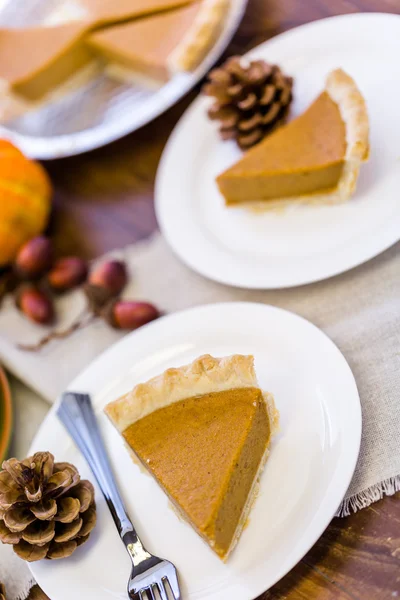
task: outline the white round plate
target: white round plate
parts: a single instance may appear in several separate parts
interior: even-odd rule
[[[174,562],[179,571],[183,598],[187,600],[249,600],[255,598],[286,574],[303,556],[326,528],[343,498],[351,479],[358,456],[361,432],[361,412],[356,384],[346,360],[328,337],[307,321],[291,313],[267,305],[244,303],[230,303],[203,306],[165,317],[129,335],[107,351],[70,384],[69,389],[89,392],[92,396],[108,452],[130,515],[149,550]],[[250,516],[249,523],[228,563],[224,565],[191,527],[177,517],[166,496],[153,479],[132,462],[122,439],[102,413],[105,404],[168,367],[186,364],[205,352],[220,356],[236,353],[254,353],[260,386],[273,392],[281,415],[281,431],[274,440],[262,479],[260,492]],[[90,540],[69,559],[58,561],[32,563],[30,567],[35,578],[52,600],[69,600],[74,597],[89,600],[127,599],[126,586],[130,570],[130,560],[120,540],[105,502],[97,489],[98,523]],[[84,477],[94,479],[83,459],[58,421],[53,407],[34,441],[32,450],[51,450],[59,460],[76,464]]]
[[[400,128],[398,99],[400,95],[400,78],[392,75],[398,72],[398,57],[400,53],[400,16],[384,14],[356,14],[317,21],[287,32],[255,48],[248,56],[275,62],[295,78],[293,116],[300,114],[322,89],[328,71],[341,66],[354,77],[366,99],[371,122],[371,158],[362,168],[356,195],[348,203],[334,206],[298,206],[279,212],[255,213],[241,208],[227,209],[215,183],[215,177],[239,158],[240,152],[233,143],[219,140],[217,125],[206,117],[209,98],[199,97],[184,115],[170,138],[161,161],[156,184],[156,209],[160,228],[174,251],[189,266],[203,275],[222,283],[245,288],[281,288],[299,285],[327,278],[363,263],[388,248],[400,238],[400,152],[399,148]]]
[[[157,117],[173,105],[198,83],[221,55],[231,40],[239,25],[246,8],[247,0],[231,0],[229,12],[219,37],[201,64],[192,72],[176,74],[168,83],[156,90],[137,84],[122,84],[101,75],[78,89],[55,101],[0,126],[0,135],[13,141],[28,155],[40,159],[55,159],[82,153],[107,144],[136,130]],[[28,7],[26,0],[0,0],[0,26],[25,27],[40,22],[43,17],[51,14],[54,9],[54,0],[37,0]],[[68,13],[68,0],[60,0],[55,5],[61,9],[65,6]]]

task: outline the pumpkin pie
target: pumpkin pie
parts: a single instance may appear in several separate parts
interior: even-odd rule
[[[87,40],[90,48],[109,64],[108,73],[124,80],[129,80],[138,76],[165,83],[175,72],[192,70],[197,67],[216,39],[223,24],[229,5],[229,0],[203,0],[183,7],[154,15],[94,33]]]
[[[269,206],[289,201],[341,202],[347,200],[354,193],[361,163],[369,157],[369,123],[365,100],[353,79],[340,68],[328,74],[325,88],[304,113],[272,134],[248,152],[235,164],[217,177],[217,183],[227,205],[245,205],[254,204]]]
[[[261,390],[257,382],[252,356],[235,355],[218,359],[205,354],[186,367],[168,369],[161,375],[135,387],[132,391],[106,406],[105,412],[122,435],[134,455],[156,480],[181,515],[210,546],[221,559],[226,559],[238,540],[256,495],[259,479],[267,457],[271,437],[277,428],[278,416],[272,395]]]
[[[90,52],[83,42],[84,36],[87,30],[87,23],[70,23],[51,27],[35,27],[23,29],[0,29],[0,77],[12,91],[25,97],[30,100],[36,100],[54,88],[90,61],[91,57]]]

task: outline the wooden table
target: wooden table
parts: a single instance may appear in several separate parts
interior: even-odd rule
[[[157,227],[153,207],[153,186],[158,163],[167,138],[179,118],[198,92],[198,88],[170,110],[150,124],[120,141],[85,155],[47,164],[56,187],[56,207],[53,226],[57,247],[64,253],[78,253],[90,257],[98,255],[110,249],[145,238]],[[334,519],[320,539],[299,564],[282,580],[262,596],[262,600],[390,600],[400,597],[400,493],[345,519]],[[337,14],[365,11],[382,11],[400,13],[400,0],[250,0],[246,16],[226,55],[242,52],[283,31],[307,22]]]

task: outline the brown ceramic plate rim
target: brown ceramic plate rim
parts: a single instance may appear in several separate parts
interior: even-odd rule
[[[3,426],[0,432],[0,462],[4,459],[11,439],[13,415],[12,412],[12,404],[10,387],[4,370],[0,366],[0,402],[2,406]]]

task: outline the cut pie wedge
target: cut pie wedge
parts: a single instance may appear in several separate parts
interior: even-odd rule
[[[328,75],[325,89],[304,113],[276,131],[248,152],[235,164],[217,178],[217,184],[228,205],[263,205],[268,207],[288,201],[297,201],[329,203],[344,201],[352,195],[355,189],[361,163],[369,158],[369,122],[365,101],[354,80],[342,70],[338,69]]]
[[[0,79],[6,82],[13,91],[24,96],[30,100],[35,100],[43,96],[89,62],[91,58],[90,52],[83,42],[83,39],[88,27],[87,23],[72,23],[51,27],[35,27],[23,29],[0,29]]]
[[[192,70],[197,67],[215,41],[223,25],[226,14],[229,8],[229,0],[203,0],[183,7],[150,16],[92,34],[88,39],[89,47],[108,64],[108,74],[122,80],[130,80],[136,77],[147,78],[151,81],[161,83],[166,81],[177,72]]]
[[[126,395],[107,405],[105,411],[139,461],[154,477],[180,513],[222,560],[226,560],[239,538],[256,495],[260,476],[268,455],[270,440],[278,425],[278,415],[272,395],[261,390],[257,382],[252,356],[235,355],[218,359],[206,354],[187,366],[172,369],[144,384],[139,385]]]

